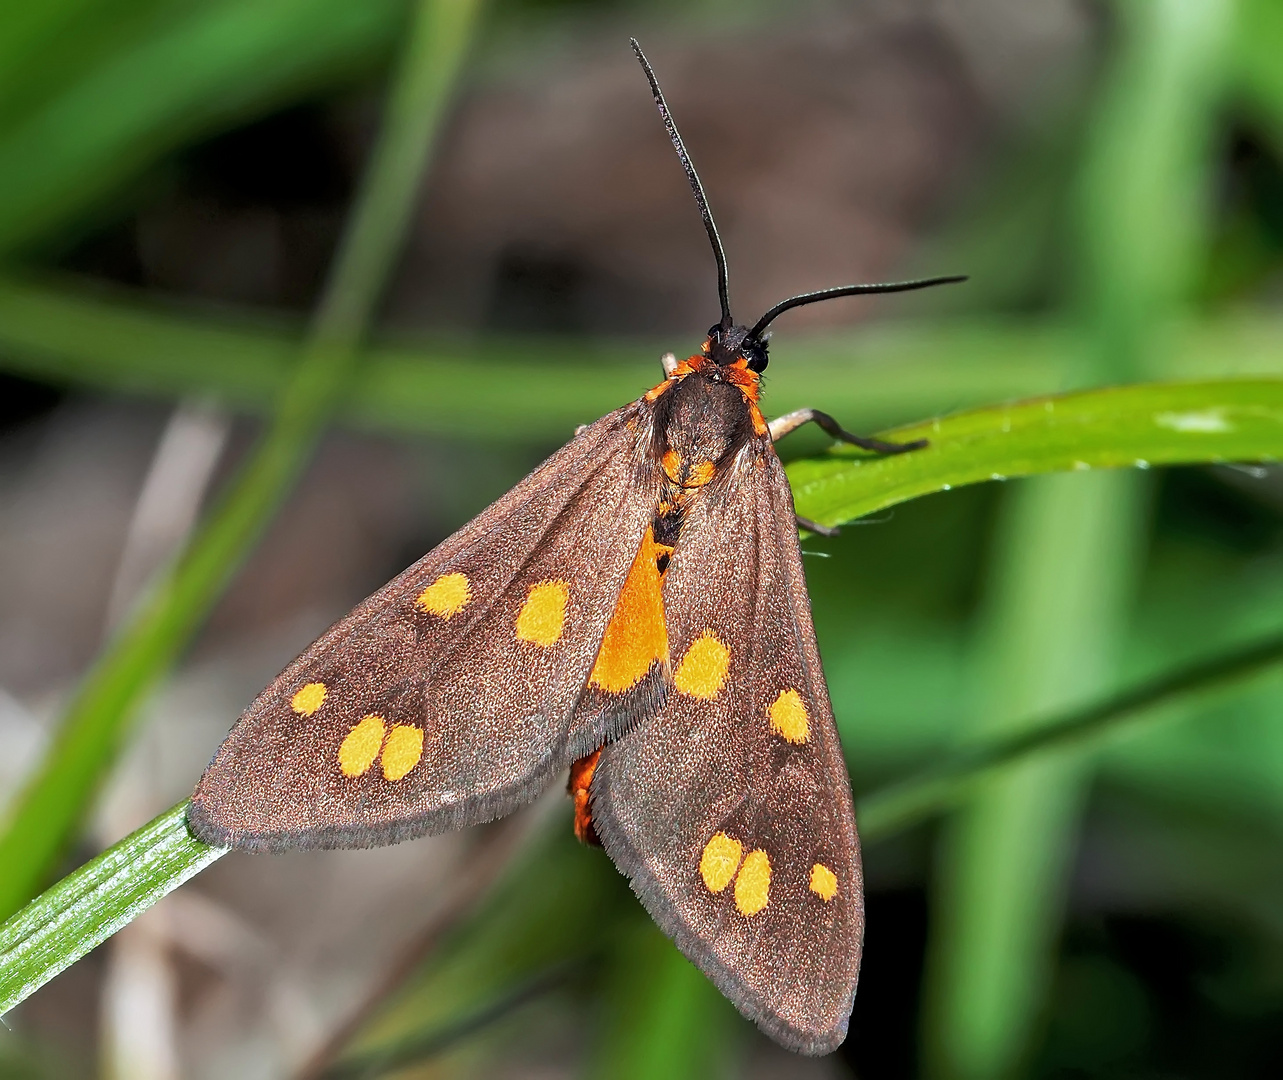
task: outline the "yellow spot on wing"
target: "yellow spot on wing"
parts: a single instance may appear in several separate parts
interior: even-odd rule
[[[470,582],[464,573],[450,573],[441,576],[431,585],[424,589],[417,598],[417,605],[425,611],[449,619],[463,609],[471,600],[471,591]]]
[[[711,630],[705,630],[703,634],[691,644],[674,674],[674,684],[678,690],[690,696],[705,700],[713,700],[720,691],[728,670],[730,655],[728,650]]]
[[[338,751],[338,759],[341,770],[346,777],[353,778],[358,777],[367,772],[377,757],[383,742],[385,731],[383,718],[372,714],[364,717],[345,737]]]
[[[764,850],[756,849],[745,858],[735,882],[735,900],[737,909],[745,916],[751,916],[763,910],[768,905],[771,868],[769,858]]]
[[[533,586],[516,620],[516,635],[518,639],[547,647],[557,642],[562,635],[569,586],[564,581],[546,581]]]
[[[424,736],[423,730],[415,726],[398,724],[391,727],[382,751],[382,769],[384,778],[389,781],[398,781],[409,773],[419,762],[422,755]]]
[[[704,849],[699,866],[700,873],[707,887],[714,893],[720,893],[732,881],[739,866],[742,853],[742,844],[721,832],[717,832],[710,839]]]
[[[797,690],[788,689],[781,692],[770,706],[768,712],[772,728],[787,741],[794,744],[801,744],[806,742],[809,736],[809,718],[807,709]]]
[[[811,891],[817,894],[826,903],[832,900],[836,894],[838,885],[837,878],[831,869],[821,863],[817,863],[812,866],[809,885]]]
[[[648,527],[642,539],[602,639],[589,682],[610,694],[622,693],[639,682],[655,662],[663,663],[669,655],[658,559],[661,554],[672,554],[672,548],[654,543],[653,529]]]
[[[305,685],[294,694],[291,700],[291,708],[297,714],[310,717],[319,711],[327,695],[327,688],[323,682],[310,682]]]

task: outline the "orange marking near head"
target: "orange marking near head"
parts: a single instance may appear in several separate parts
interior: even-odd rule
[[[603,637],[589,683],[609,693],[620,693],[637,684],[655,661],[662,663],[668,659],[668,645],[661,588],[661,577],[656,563],[660,555],[671,550],[655,543],[652,528],[648,527],[642,539]]]
[[[747,401],[751,404],[755,405],[758,399],[760,390],[760,375],[748,367],[748,362],[746,358],[740,357],[731,364],[723,367],[722,372],[726,381],[738,387]]]
[[[755,401],[749,401],[750,415],[752,421],[755,434],[763,437],[769,435],[769,428],[768,424]]]
[[[568,787],[574,806],[574,831],[577,838],[582,842],[599,846],[599,841],[593,828],[589,802],[590,786],[601,752],[600,748],[591,754],[574,762],[571,766]]]
[[[643,397],[646,402],[652,403],[656,400],[673,385],[672,381],[667,379],[650,389]]]
[[[695,369],[692,365],[696,357],[692,357],[678,364],[663,382],[655,386],[644,395],[644,400],[650,403],[656,400],[674,384],[693,372]]]

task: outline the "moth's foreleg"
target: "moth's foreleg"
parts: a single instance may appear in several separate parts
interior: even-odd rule
[[[840,529],[837,527],[826,526],[804,517],[795,513],[795,519],[799,529],[803,529],[823,536],[830,537],[836,536],[840,534]]]
[[[858,436],[844,430],[832,416],[819,410],[804,407],[769,421],[768,428],[773,442],[777,442],[806,423],[813,422],[832,437],[870,451],[885,455],[898,454],[926,447],[928,440],[922,439],[907,443],[894,443],[868,437]]]
[[[802,408],[781,416],[769,422],[768,427],[772,441],[777,442],[803,425],[812,422],[834,438],[880,454],[889,455],[902,453],[922,448],[928,444],[928,440],[922,439],[907,443],[894,443],[872,438],[859,436],[846,432],[830,414],[811,408]],[[798,527],[823,536],[835,536],[839,534],[839,528],[826,526],[795,514]]]

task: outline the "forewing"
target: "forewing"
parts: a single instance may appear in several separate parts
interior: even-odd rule
[[[598,745],[615,732],[574,730],[573,712],[624,578],[655,505],[658,480],[648,447],[650,407],[643,401],[618,410],[587,428],[496,503],[367,600],[318,639],[253,702],[221,747],[193,795],[189,820],[202,840],[252,849],[367,846],[490,820],[533,798],[583,744]]]
[[[816,646],[798,544],[791,491],[774,450],[763,440],[753,443],[691,503],[663,588],[674,667],[674,689],[660,713],[604,749],[591,786],[593,824],[605,847],[657,922],[742,1012],[780,1042],[804,1053],[827,1053],[844,1039],[857,981],[863,925],[861,871],[849,784]]]

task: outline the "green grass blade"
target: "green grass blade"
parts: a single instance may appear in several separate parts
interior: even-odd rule
[[[1074,217],[1063,227],[1077,247],[1072,292],[1082,324],[1085,363],[1074,379],[1078,385],[1131,379],[1162,364],[1163,352],[1155,331],[1174,316],[1201,273],[1210,221],[1214,149],[1234,0],[1145,0],[1115,5],[1114,50],[1096,107],[1088,123]],[[923,1006],[925,1073],[946,1080],[1015,1077],[1032,1049],[1050,980],[1081,809],[1087,797],[1090,763],[1070,754],[1004,772],[951,817],[940,837]],[[1009,492],[984,611],[972,736],[1013,729],[1031,717],[1106,693],[1145,547],[1144,487],[1135,474],[1055,478]],[[1200,421],[1174,413],[1168,418],[1188,435]]]
[[[61,880],[0,926],[0,1016],[173,890],[220,857],[227,850],[207,846],[191,836],[186,827],[186,802],[179,804]]]
[[[65,225],[156,160],[195,137],[267,107],[370,60],[390,46],[402,24],[406,0],[225,0],[217,3],[190,5],[182,18],[163,23],[131,48],[122,48],[6,134],[0,142],[0,251],[6,253]]]
[[[469,0],[424,0],[421,17],[408,43],[400,79],[394,87],[381,140],[317,319],[315,333],[282,400],[279,416],[230,494],[100,657],[71,702],[47,756],[17,800],[0,841],[0,912],[11,912],[31,896],[75,828],[89,800],[123,744],[136,706],[184,648],[306,463],[357,354],[353,346],[394,257],[415,186],[442,113],[444,99],[465,54],[478,4]]]
[[[980,783],[1004,767],[1067,748],[1093,744],[1143,718],[1162,706],[1239,684],[1283,664],[1283,634],[1179,669],[1084,709],[1049,720],[1035,721],[1019,729],[968,745],[918,773],[862,797],[857,804],[861,839],[871,843],[905,830],[950,807]]]
[[[897,440],[930,439],[928,448],[886,458],[859,457],[843,446],[825,457],[797,460],[788,466],[799,513],[822,524],[836,525],[924,494],[988,480],[1060,471],[1209,462],[1272,461],[1283,459],[1283,378],[1189,383],[1157,383],[1107,388],[990,407],[896,429],[885,436]]]
[[[730,1075],[726,1067],[729,1047],[741,1026],[730,1004],[707,978],[649,921],[638,920],[618,934],[613,946],[604,1013],[585,1074],[605,1080],[697,1080],[711,1076]]]
[[[291,372],[301,341],[298,327],[257,318],[195,318],[121,290],[106,294],[0,279],[0,370],[65,386],[170,399],[194,394],[249,413],[271,412]],[[553,439],[637,396],[641,387],[658,376],[657,356],[668,344],[537,337],[438,339],[369,346],[364,352],[337,415],[348,423],[385,430],[512,440]],[[933,324],[881,325],[839,335],[807,336],[778,342],[765,404],[772,414],[817,404],[855,430],[899,417],[929,415],[970,405],[1044,393],[1065,386],[1082,350],[1070,332],[1047,324],[958,320]],[[1246,313],[1211,320],[1173,324],[1161,335],[1165,379],[1276,374],[1283,368],[1283,319]]]
[[[1283,66],[1279,62],[1279,53],[1283,46],[1283,7],[1274,0],[1240,0],[1234,43],[1234,76],[1251,109],[1261,118],[1276,151],[1283,148]]]

